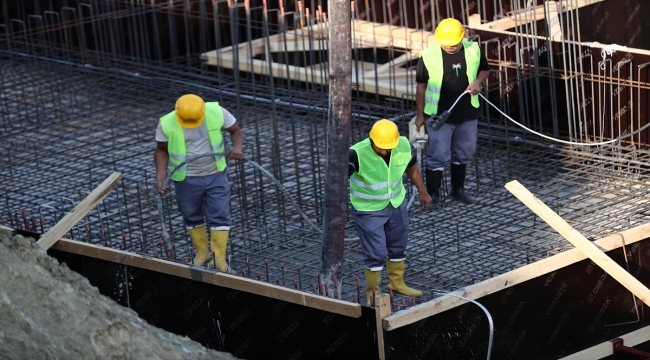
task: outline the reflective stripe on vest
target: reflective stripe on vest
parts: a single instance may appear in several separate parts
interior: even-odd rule
[[[168,167],[168,172],[170,172],[174,170],[178,164],[179,164],[183,162],[188,158],[184,155],[176,154],[177,153],[168,152],[169,156]],[[187,168],[187,164],[184,164],[178,168],[177,172],[187,173],[186,172]]]
[[[350,147],[357,152],[359,163],[359,170],[350,176],[350,199],[355,209],[359,211],[378,211],[391,204],[396,208],[401,205],[405,197],[405,189],[402,182],[402,177],[412,156],[409,141],[404,137],[400,137],[398,146],[392,150],[389,166],[387,166],[383,158],[375,153],[368,138]]]
[[[185,140],[183,129],[176,119],[175,110],[160,119],[162,129],[168,139],[168,152],[169,156],[168,171],[170,172],[187,159]],[[218,102],[209,102],[205,103],[206,111],[204,120],[206,124],[211,146],[213,152],[224,152],[225,148],[221,130],[224,124],[223,114],[220,106]],[[177,169],[172,176],[171,179],[175,181],[181,181],[185,179],[187,168],[187,163]],[[226,161],[223,155],[215,155],[215,165],[218,171],[223,171],[226,166]]]
[[[425,94],[425,101],[424,110],[425,114],[433,115],[438,113],[438,107],[444,71],[443,67],[442,50],[439,45],[435,45],[421,52],[420,55],[429,74],[429,77]],[[467,67],[466,72],[469,83],[473,82],[476,78],[480,63],[480,49],[477,43],[468,41],[462,41],[464,49]],[[471,96],[471,103],[473,107],[478,108],[479,104],[478,94]]]
[[[436,106],[436,108],[439,102],[440,93],[440,89],[434,87],[429,84],[427,84],[427,86],[425,94],[425,104],[432,104]]]

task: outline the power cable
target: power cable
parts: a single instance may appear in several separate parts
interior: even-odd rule
[[[614,143],[632,136],[650,127],[650,123],[646,124],[640,128],[632,132],[611,140],[602,142],[592,143],[586,143],[567,141],[555,138],[542,134],[531,129],[518,122],[509,116],[500,109],[495,105],[490,102],[484,95],[479,93],[478,95],[501,114],[509,120],[520,127],[534,134],[546,139],[568,145],[585,146],[599,146]],[[458,96],[452,107],[447,111],[451,111],[456,104],[462,96],[469,93],[468,89]]]

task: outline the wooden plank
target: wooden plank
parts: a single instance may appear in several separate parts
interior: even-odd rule
[[[212,273],[204,272],[203,277],[205,282],[233,289],[247,292],[305,306],[338,314],[356,318],[361,317],[361,306],[358,304],[296,290],[277,285],[228,274],[222,273]]]
[[[192,277],[193,268],[198,269],[189,265],[176,263],[161,259],[145,257],[141,255],[124,251],[66,239],[60,239],[51,248],[74,254],[82,255],[125,265],[131,266],[204,282],[280,300],[341,315],[357,318],[361,317],[361,305],[349,302],[308,293],[246,278],[228,274],[199,270],[201,280],[197,279],[196,269]]]
[[[364,91],[388,96],[401,97],[406,94],[415,95],[415,81],[411,82],[409,77],[405,69],[399,68],[398,74],[405,74],[397,76],[388,72],[384,74],[379,74],[380,80],[376,83],[374,75],[364,76],[353,71],[353,81]],[[283,78],[290,78],[296,80],[309,82],[313,81],[320,84],[327,84],[329,80],[325,72],[306,70],[305,68],[292,65],[288,65],[277,63],[270,63],[273,70],[274,77]],[[251,71],[258,74],[269,75],[269,63],[265,61],[255,59],[252,61],[241,62],[237,65],[240,71]],[[214,55],[215,51],[211,51],[205,58],[209,65],[219,65],[223,67],[232,69],[234,66],[234,59],[230,56],[222,56],[218,58]],[[402,78],[405,84],[401,85],[399,84],[393,85],[393,78]],[[389,76],[389,80],[384,78]]]
[[[52,246],[57,241],[86,215],[100,203],[117,185],[122,176],[120,172],[114,172],[78,204],[37,241],[37,244],[46,250]]]
[[[510,29],[527,24],[531,22],[541,20],[545,18],[543,6],[538,6],[537,8],[525,11],[520,12],[519,14],[489,22],[478,26],[478,28],[489,30],[495,29],[498,30],[505,30]]]
[[[477,29],[494,30],[503,30],[512,29],[519,25],[520,26],[527,24],[534,21],[545,19],[544,5],[540,5],[533,9],[526,9],[510,16],[482,24],[476,25],[475,21],[470,22],[470,26]],[[567,11],[598,3],[605,0],[575,0],[565,6],[564,7],[563,11]]]
[[[377,341],[379,353],[379,359],[382,360],[386,359],[385,352],[385,346],[384,341],[383,326],[382,324],[383,318],[391,314],[392,312],[390,301],[390,296],[387,294],[383,294],[375,297],[376,324],[377,328]]]
[[[15,236],[17,232],[15,229],[8,227],[0,225],[0,234],[5,235],[11,237]]]
[[[588,359],[592,360],[601,359],[605,357],[613,355],[613,346],[611,340],[589,348],[560,359],[561,360],[579,360]],[[650,340],[650,325],[618,337],[619,338],[623,339],[625,346],[632,347]]]
[[[51,248],[57,250],[64,251],[73,254],[81,255],[125,265],[136,267],[190,279],[192,278],[189,266],[151,257],[145,257],[141,255],[111,248],[90,244],[68,239],[59,239]]]
[[[642,283],[619,265],[569,224],[551,209],[538,199],[519,182],[515,180],[506,184],[505,187],[522,202],[554,229],[564,237],[600,267],[646,304],[650,306],[650,290]]]
[[[548,258],[530,264],[470,286],[461,289],[453,293],[474,300],[538,277],[588,258],[578,249],[571,249]],[[383,322],[384,329],[389,331],[418,321],[461,305],[465,304],[467,301],[451,296],[442,296],[431,301],[417,305],[386,317]],[[646,224],[611,235],[595,241],[595,245],[599,247],[604,251],[608,251],[646,239],[650,237],[650,224]]]
[[[374,64],[368,71],[367,76],[353,72],[353,81],[364,91],[394,97],[413,96],[415,92],[415,83],[412,79],[412,73],[398,66],[411,59],[416,59],[422,50],[436,43],[434,34],[430,32],[383,24],[379,24],[356,19],[352,24],[352,44],[354,48],[399,48],[404,49],[408,52],[387,63],[380,65],[377,70],[378,79],[375,78]],[[285,34],[276,34],[264,39],[253,40],[250,46],[254,49],[251,54],[247,43],[242,43],[235,47],[231,46],[201,54],[201,58],[211,65],[232,69],[236,67],[240,70],[265,75],[269,75],[269,68],[273,69],[274,76],[280,78],[289,78],[301,81],[313,81],[320,84],[329,84],[329,79],[324,72],[314,71],[315,67],[322,66],[326,67],[327,63],[302,67],[271,62],[251,58],[264,52],[268,42],[269,52],[285,52]],[[322,24],[312,26],[311,33],[305,28],[290,31],[286,33],[286,51],[306,51],[310,42],[314,51],[328,46],[323,39],[316,40],[318,34],[328,27]],[[239,62],[235,64],[234,50],[239,53]]]
[[[347,316],[357,318],[361,317],[361,305],[355,303],[307,293],[303,293],[304,297],[302,305]]]

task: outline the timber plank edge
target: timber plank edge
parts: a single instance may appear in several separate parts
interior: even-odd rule
[[[51,247],[54,249],[76,254],[109,261],[125,265],[151,270],[185,278],[197,280],[211,284],[225,287],[296,304],[354,318],[361,318],[361,305],[354,303],[312,294],[279,286],[224,273],[217,273],[204,269],[197,271],[197,267],[184,264],[175,263],[160,259],[147,257],[137,254],[124,251],[76,241],[67,239],[60,239]],[[200,280],[193,273],[200,273]]]
[[[557,270],[588,258],[579,249],[574,248],[483,281],[458,290],[451,293],[475,300],[480,298]],[[383,328],[388,331],[404,326],[467,303],[467,301],[451,296],[445,295],[430,301],[426,302],[387,316],[383,321]],[[608,251],[643,240],[650,238],[650,224],[645,224],[607,236],[594,242],[602,251]]]

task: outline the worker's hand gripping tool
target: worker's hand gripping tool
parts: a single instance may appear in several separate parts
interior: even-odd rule
[[[422,149],[426,147],[428,140],[428,136],[425,131],[425,127],[422,125],[418,131],[417,127],[415,123],[417,117],[413,117],[413,119],[409,123],[409,141],[412,147],[418,149]]]

